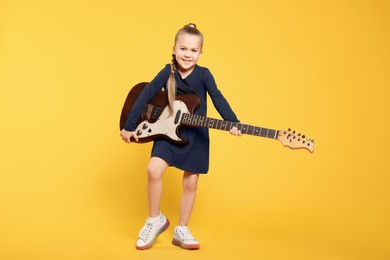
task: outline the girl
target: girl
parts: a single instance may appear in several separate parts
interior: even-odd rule
[[[178,145],[163,139],[156,139],[154,142],[149,163],[147,167],[147,188],[149,212],[149,217],[141,230],[135,247],[141,250],[150,248],[161,233],[167,229],[170,223],[160,210],[160,203],[162,192],[162,176],[168,166],[174,166],[184,171],[182,183],[183,187],[178,224],[174,231],[172,243],[184,249],[199,249],[199,243],[191,234],[187,226],[194,205],[199,174],[207,174],[209,165],[209,137],[208,128],[200,128],[182,127],[180,135],[190,142],[185,145]],[[194,113],[206,116],[206,101],[208,92],[214,105],[224,120],[239,122],[235,114],[217,87],[213,77],[208,69],[197,65],[197,61],[202,56],[203,34],[197,29],[195,24],[188,24],[178,31],[176,35],[172,54],[173,58],[171,64],[167,64],[158,74],[144,89],[137,99],[128,115],[124,128],[121,132],[122,140],[129,144],[132,138],[139,141],[135,132],[137,120],[146,104],[163,88],[167,92],[169,103],[168,108],[172,111],[173,102],[176,95],[188,93],[196,94],[200,100],[200,106]],[[241,132],[234,126],[230,131],[231,135],[241,136]]]

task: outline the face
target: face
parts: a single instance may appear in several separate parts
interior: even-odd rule
[[[173,49],[173,53],[176,57],[177,62],[179,66],[179,71],[183,74],[187,74],[191,73],[195,66],[202,53],[202,40],[200,36],[193,35],[185,33],[178,36],[178,38]]]

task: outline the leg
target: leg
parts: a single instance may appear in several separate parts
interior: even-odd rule
[[[183,178],[183,192],[181,200],[180,207],[179,226],[176,227],[174,231],[174,237],[172,241],[173,244],[180,247],[184,249],[199,249],[200,247],[198,242],[192,235],[189,230],[187,226],[194,204],[196,195],[197,183],[198,183],[199,175],[197,174],[192,174],[184,171]]]
[[[168,165],[165,161],[160,158],[156,157],[152,157],[149,162],[147,169],[148,178],[147,183],[148,200],[149,208],[149,217],[157,217],[160,213],[160,204],[162,193],[162,176],[166,169],[167,169]]]
[[[149,217],[146,221],[144,227],[139,231],[138,239],[136,245],[136,249],[143,250],[151,248],[154,243],[160,234],[168,228],[170,224],[168,219],[161,213],[160,208],[160,204],[162,192],[162,176],[168,165],[165,161],[161,159],[156,157],[152,157],[148,165],[147,170],[148,175],[147,186],[148,193],[149,213]]]
[[[198,174],[193,174],[188,172],[184,172],[183,177],[183,191],[180,206],[179,225],[182,225],[187,226],[190,217],[194,204],[196,196],[197,185],[199,176]]]

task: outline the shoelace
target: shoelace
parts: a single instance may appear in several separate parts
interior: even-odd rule
[[[142,229],[139,235],[140,236],[138,237],[146,242],[148,238],[153,227],[153,221],[147,220],[144,227]]]
[[[189,230],[188,227],[185,226],[181,226],[179,230],[180,234],[185,238],[183,239],[187,241],[191,240],[196,241],[196,240],[192,235]]]

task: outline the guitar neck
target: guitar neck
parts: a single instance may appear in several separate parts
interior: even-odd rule
[[[236,126],[240,130],[242,134],[246,134],[274,139],[277,139],[278,131],[276,130],[265,128],[240,123],[211,118],[199,115],[187,113],[183,113],[180,122],[184,125],[195,127],[203,127],[222,130],[230,131],[233,126]]]

